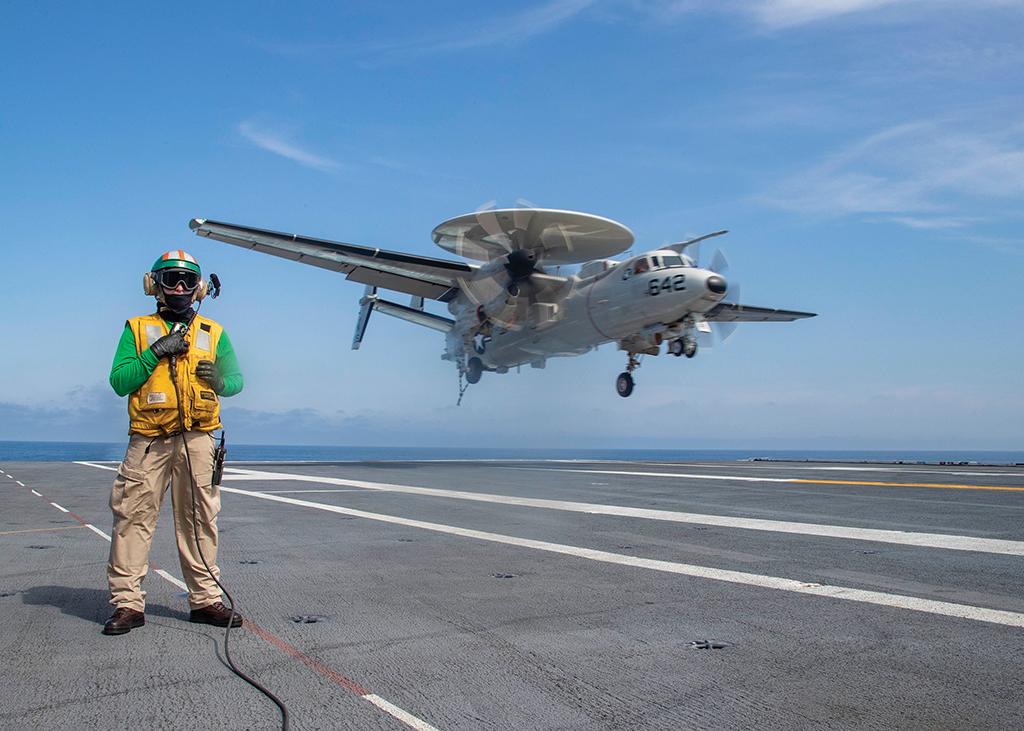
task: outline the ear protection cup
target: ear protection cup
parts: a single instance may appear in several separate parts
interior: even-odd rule
[[[144,288],[144,293],[148,296],[155,296],[157,293],[157,287],[155,278],[152,272],[146,272],[144,275],[144,280],[143,284]]]
[[[208,282],[204,279],[200,278],[199,283],[195,291],[195,301],[200,302],[207,296],[208,292]]]

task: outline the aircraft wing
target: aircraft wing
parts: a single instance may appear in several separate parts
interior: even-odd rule
[[[471,275],[477,267],[466,263],[385,250],[347,243],[331,241],[202,219],[191,219],[189,226],[197,235],[299,262],[343,273],[351,281],[445,302],[452,300],[459,291],[458,279]]]
[[[787,322],[816,316],[816,313],[812,313],[742,305],[733,303],[721,302],[702,316],[707,320],[718,322]]]

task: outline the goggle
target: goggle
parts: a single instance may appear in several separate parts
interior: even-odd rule
[[[194,272],[188,270],[174,269],[164,269],[153,273],[157,282],[163,287],[167,289],[175,289],[180,283],[185,291],[193,291],[198,287],[201,276]]]

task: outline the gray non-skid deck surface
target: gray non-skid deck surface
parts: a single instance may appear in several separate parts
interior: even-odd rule
[[[225,492],[220,565],[248,618],[321,664],[318,671],[246,629],[233,634],[233,656],[288,701],[295,728],[402,729],[404,725],[338,682],[341,675],[439,729],[914,728],[1024,728],[1024,628],[755,587],[596,561]],[[181,591],[150,571],[146,627],[121,637],[104,637],[106,541],[48,503],[56,502],[108,532],[110,471],[75,464],[0,463],[0,519],[0,604],[4,619],[0,642],[0,726],[7,728],[274,728],[277,709],[220,665],[214,651],[223,631],[189,624]],[[894,466],[884,471],[838,471],[802,464],[440,462],[436,463],[234,464],[238,468],[493,494],[842,526],[1024,540],[1024,491],[811,483],[776,483],[570,471],[587,470],[1024,487],[1024,468]],[[574,512],[287,480],[228,479],[227,487],[580,548],[1024,613],[1022,557]],[[180,577],[166,505],[152,551],[155,564]],[[691,649],[697,639],[728,643],[723,649]],[[317,623],[294,624],[297,615],[317,615]]]

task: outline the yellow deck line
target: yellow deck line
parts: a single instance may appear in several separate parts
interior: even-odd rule
[[[795,478],[786,481],[794,483],[818,484],[854,485],[897,487],[919,487],[949,489],[964,489],[998,491],[1024,491],[1024,486],[1008,486],[938,483],[904,483],[873,481],[836,480],[814,479],[799,479]]]
[[[64,530],[79,529],[83,528],[83,525],[74,525],[70,526],[64,526],[48,528],[25,529],[0,532],[0,536],[38,532],[43,532]]]

